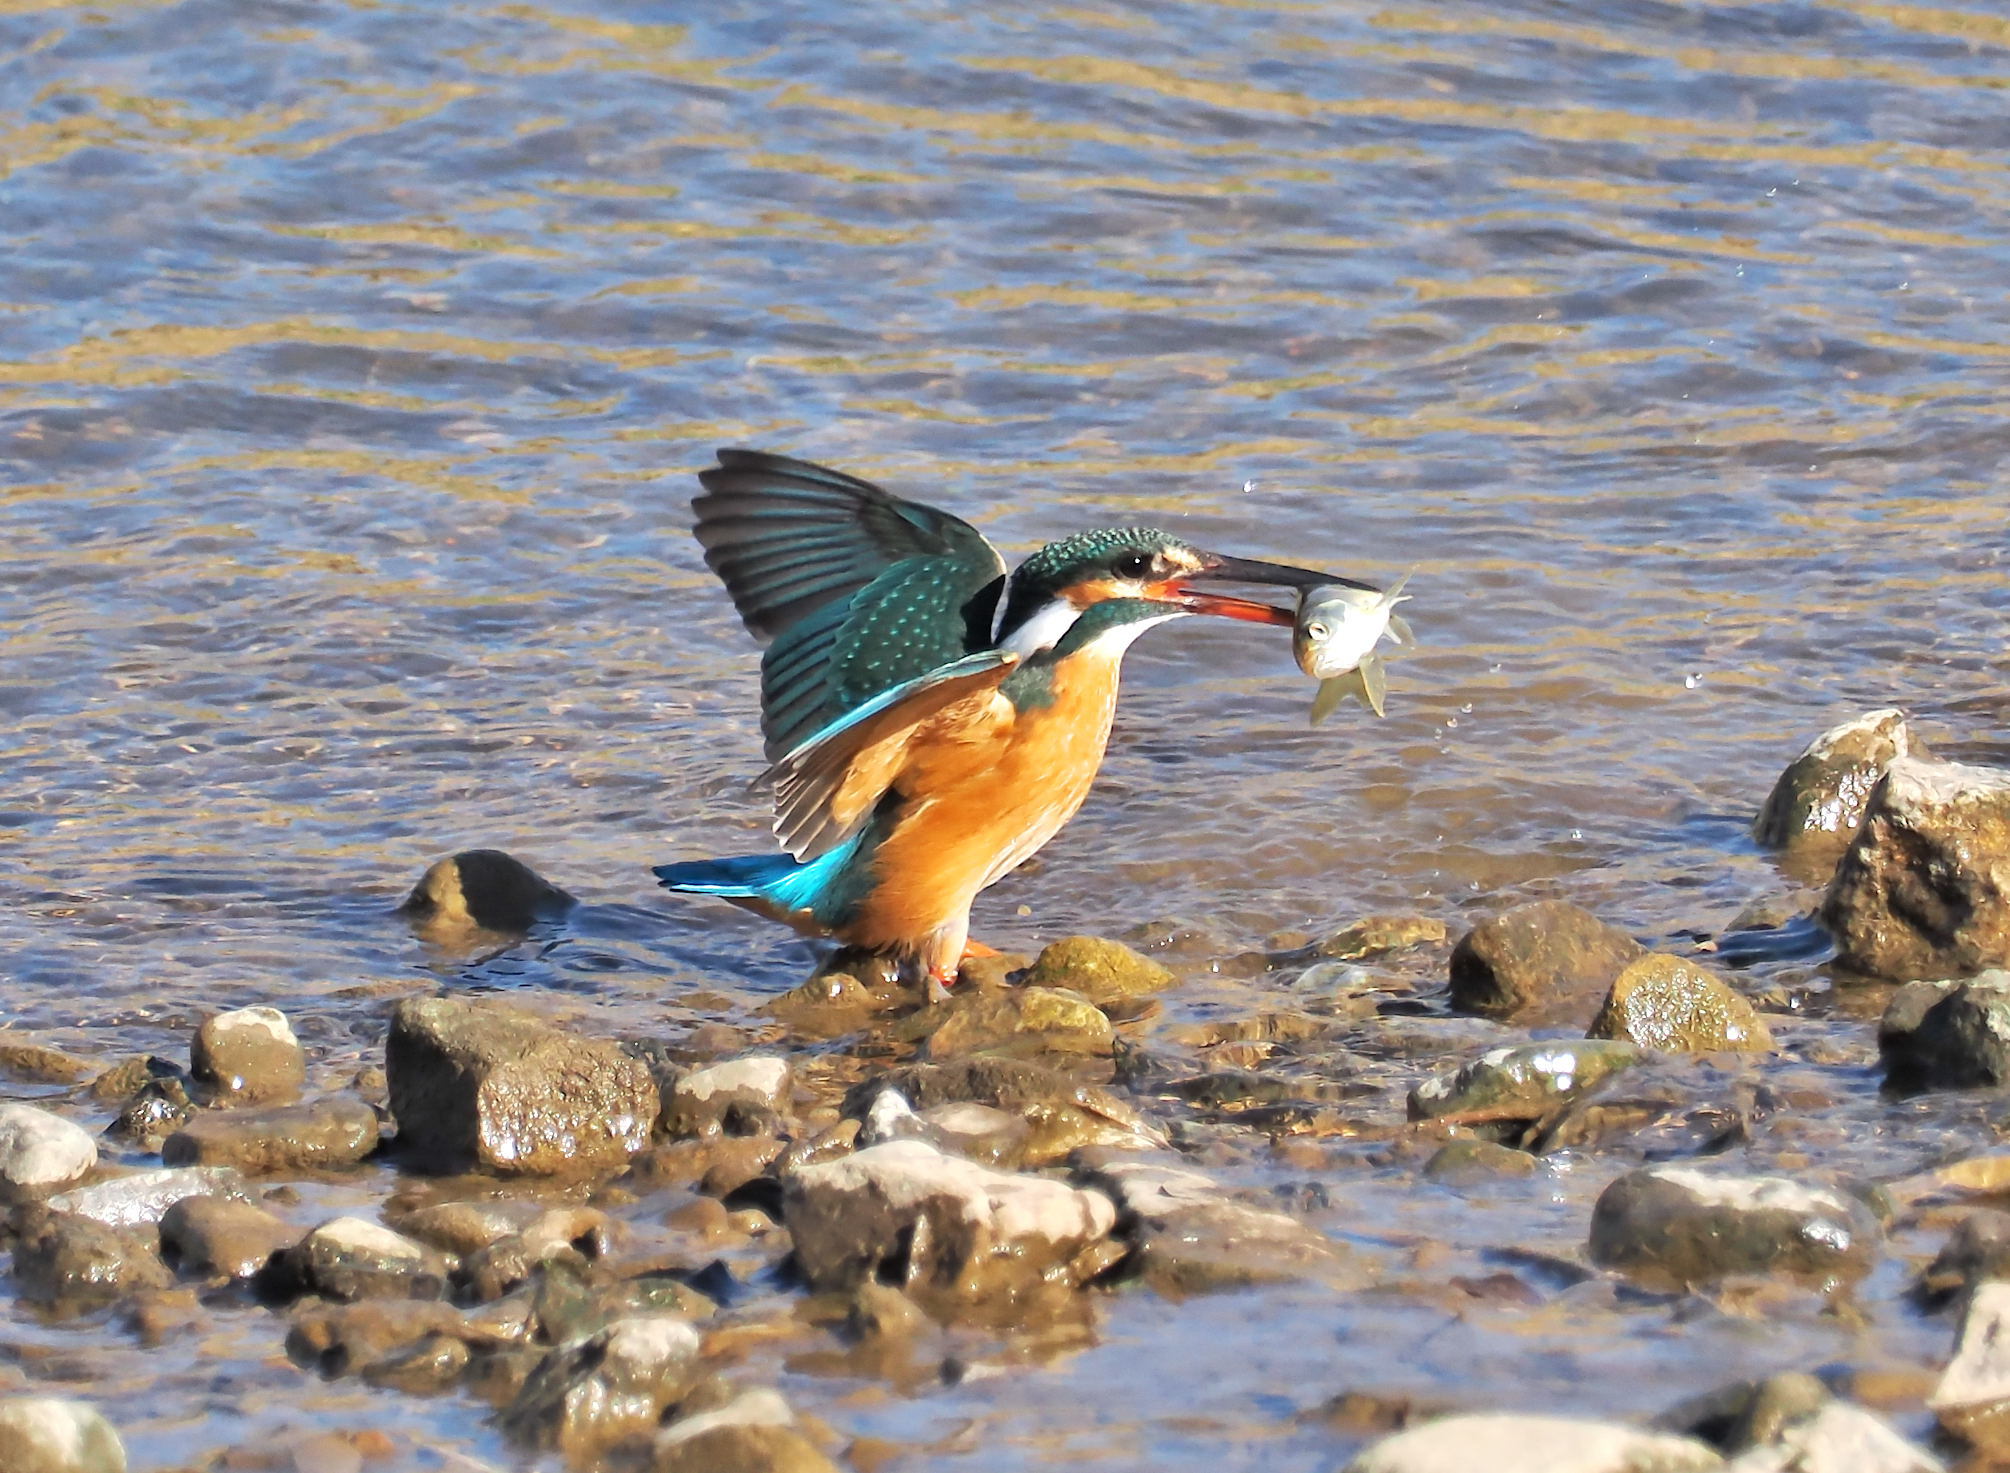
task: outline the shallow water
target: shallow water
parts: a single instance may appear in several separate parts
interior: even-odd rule
[[[1350,707],[1317,731],[1284,640],[1237,626],[1173,625],[1137,648],[1105,776],[1074,826],[978,905],[978,934],[1007,947],[1174,918],[1221,954],[1382,909],[1462,919],[1528,895],[1567,895],[1650,941],[1710,929],[1787,885],[1743,827],[1778,767],[1835,718],[1903,704],[1949,754],[2003,759],[2010,275],[2010,24],[1985,3],[1201,3],[1095,7],[426,5],[0,3],[0,199],[12,249],[0,272],[1,1010],[18,1026],[87,1055],[180,1054],[202,1011],[258,1001],[286,1007],[333,1085],[379,1050],[385,985],[436,974],[525,989],[604,1033],[661,1033],[743,1010],[804,974],[811,950],[753,919],[655,892],[648,863],[762,848],[753,650],[687,534],[691,473],[725,443],[823,458],[963,514],[1013,553],[1095,522],[1157,520],[1204,545],[1410,584],[1423,651],[1394,668],[1386,722]],[[1574,1339],[1569,1305],[1443,1310],[1297,1294],[1106,1304],[1097,1346],[1060,1364],[907,1398],[785,1377],[790,1396],[846,1434],[954,1442],[946,1467],[1324,1468],[1351,1442],[1297,1414],[1347,1387],[1390,1384],[1467,1401],[1648,1412],[1736,1370],[1939,1355],[1948,1331],[1899,1307],[1895,1267],[1873,1285],[1867,1338],[1817,1313],[1691,1324],[1646,1303]],[[470,1403],[303,1384],[256,1310],[221,1311],[222,1365],[166,1369],[112,1324],[42,1326],[12,1306],[0,1335],[31,1379],[110,1375],[140,1469],[175,1467],[275,1429],[368,1420],[512,1464]],[[1815,1161],[1861,1175],[1893,1175],[1978,1136],[1961,1108],[1880,1103],[1866,1024],[1829,1015],[1821,968],[1777,963],[1749,974],[1805,996],[1781,1069],[1829,1091]],[[472,967],[426,951],[386,912],[430,858],[476,844],[516,851],[587,902],[568,931]],[[1365,1157],[1333,1179],[1329,1231],[1573,1247],[1610,1163],[1470,1200]]]

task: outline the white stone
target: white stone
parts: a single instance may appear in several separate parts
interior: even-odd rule
[[[1000,1246],[1035,1237],[1053,1243],[1090,1240],[1108,1233],[1116,1221],[1116,1205],[1101,1193],[1083,1191],[1048,1178],[997,1171],[951,1155],[919,1140],[897,1140],[821,1165],[806,1167],[795,1174],[803,1185],[878,1195],[896,1208],[911,1208],[945,1198],[955,1199],[966,1222],[990,1226]]]
[[[64,1186],[79,1179],[97,1163],[96,1143],[84,1129],[57,1115],[26,1103],[0,1103],[0,1182],[24,1190],[46,1190]]]
[[[778,1109],[787,1104],[792,1088],[791,1067],[786,1059],[773,1056],[753,1056],[712,1065],[686,1074],[677,1081],[673,1093],[676,1098],[693,1103],[709,1101],[715,1094],[742,1094],[761,1098]]]
[[[272,1042],[298,1047],[299,1042],[286,1017],[279,1010],[266,1006],[249,1006],[217,1014],[207,1020],[205,1026],[217,1035],[251,1031],[264,1033]]]
[[[1652,1176],[1686,1191],[1699,1206],[1731,1208],[1744,1211],[1783,1211],[1805,1216],[1837,1215],[1847,1217],[1851,1212],[1851,1199],[1838,1191],[1810,1186],[1785,1177],[1724,1175],[1687,1167],[1666,1166],[1651,1169]]]
[[[428,1252],[423,1245],[378,1223],[352,1216],[343,1216],[329,1221],[314,1229],[300,1245],[300,1252],[310,1253],[319,1248],[372,1256],[380,1260],[395,1260],[418,1263],[427,1260]]]
[[[0,1468],[7,1473],[125,1473],[127,1463],[124,1448],[116,1432],[95,1409],[81,1402],[52,1397],[22,1396],[0,1398]]]
[[[222,1167],[159,1168],[97,1182],[51,1198],[48,1205],[55,1210],[73,1212],[110,1226],[125,1227],[157,1224],[171,1206],[189,1196],[207,1195],[249,1200],[242,1177],[234,1168]]]
[[[1994,1403],[2010,1402],[2010,1281],[1992,1280],[1979,1284],[1972,1293],[1961,1326],[1955,1353],[1927,1403],[1935,1412],[1983,1407]]]
[[[1614,1424],[1558,1417],[1506,1414],[1453,1416],[1399,1432],[1366,1449],[1347,1466],[1347,1473],[1598,1473],[1698,1473],[1725,1467],[1718,1452],[1698,1440]]]
[[[681,1419],[663,1430],[654,1444],[658,1450],[670,1448],[721,1427],[768,1426],[784,1427],[795,1425],[794,1412],[779,1393],[766,1387],[745,1391],[716,1409]]]
[[[1945,1473],[1942,1462],[1910,1443],[1876,1415],[1860,1407],[1832,1400],[1811,1417],[1787,1427],[1778,1441],[1748,1450],[1727,1464],[1727,1473]]]
[[[690,1322],[675,1314],[629,1316],[618,1321],[608,1329],[605,1345],[605,1361],[625,1364],[633,1373],[659,1375],[669,1368],[682,1365],[697,1357],[700,1347],[700,1336]]]

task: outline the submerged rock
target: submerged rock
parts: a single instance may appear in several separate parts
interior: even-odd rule
[[[126,1473],[128,1459],[118,1434],[98,1411],[84,1403],[64,1398],[43,1396],[0,1396],[0,1468],[9,1473]]]
[[[274,1255],[292,1246],[301,1236],[299,1230],[250,1202],[196,1195],[177,1202],[162,1216],[159,1229],[163,1255],[179,1271],[198,1276],[220,1275],[235,1279],[248,1279],[267,1269]]]
[[[1537,1159],[1528,1152],[1497,1143],[1480,1140],[1454,1140],[1439,1148],[1423,1166],[1423,1175],[1428,1179],[1456,1186],[1534,1176],[1537,1169]]]
[[[447,1264],[435,1251],[380,1224],[354,1217],[338,1217],[315,1228],[287,1251],[279,1265],[286,1286],[343,1302],[382,1297],[432,1299],[440,1297],[445,1288]]]
[[[878,1145],[830,1163],[800,1168],[784,1184],[784,1213],[799,1266],[812,1286],[847,1291],[866,1278],[963,1299],[1016,1295],[1046,1282],[1080,1282],[1075,1265],[1083,1253],[1107,1238],[1118,1214],[1109,1197],[1044,1178],[995,1171],[945,1154],[921,1141],[901,1140]]]
[[[919,1017],[926,1030],[926,1053],[931,1060],[943,1060],[981,1052],[1110,1054],[1114,1035],[1109,1017],[1081,994],[1057,988],[1021,987],[998,992],[959,996]]]
[[[1733,1459],[1727,1466],[1734,1473],[1943,1473],[1938,1460],[1909,1443],[1880,1418],[1866,1410],[1834,1399],[1820,1380],[1806,1373],[1784,1373],[1761,1380],[1737,1383],[1686,1401],[1656,1421],[1663,1428],[1697,1436]]]
[[[499,1419],[505,1431],[518,1440],[537,1447],[561,1451],[573,1462],[582,1462],[619,1440],[654,1429],[665,1410],[684,1396],[699,1373],[699,1335],[684,1318],[661,1314],[626,1317],[587,1338],[556,1347],[545,1354]]]
[[[1644,952],[1638,942],[1579,907],[1558,899],[1523,904],[1477,924],[1454,947],[1450,961],[1451,1000],[1454,1010],[1523,1023],[1586,1023],[1621,970]]]
[[[17,1035],[0,1032],[0,1072],[28,1082],[67,1085],[81,1083],[99,1073],[99,1064],[89,1059],[81,1058],[54,1047],[22,1039]]]
[[[16,1223],[13,1247],[13,1270],[25,1298],[66,1312],[93,1308],[135,1291],[168,1287],[172,1280],[155,1250],[156,1236],[145,1229],[112,1226],[76,1214],[37,1208]]]
[[[1441,920],[1418,915],[1370,915],[1298,951],[1282,954],[1282,959],[1273,959],[1273,965],[1308,964],[1315,961],[1365,961],[1420,946],[1440,943],[1447,938],[1447,928]]]
[[[1116,940],[1076,934],[1046,945],[1022,979],[1025,986],[1068,989],[1083,996],[1099,1007],[1162,991],[1176,981],[1172,971]]]
[[[1136,1270],[1159,1292],[1173,1295],[1308,1279],[1350,1289],[1365,1286],[1373,1274],[1339,1245],[1290,1215],[1232,1200],[1214,1180],[1199,1172],[1153,1160],[1108,1159],[1080,1175],[1083,1184],[1108,1193],[1120,1209],[1120,1231],[1133,1239]]]
[[[797,1430],[794,1413],[777,1393],[766,1389],[744,1391],[721,1406],[678,1419],[658,1434],[654,1447],[653,1473],[839,1473],[838,1468]]]
[[[1968,1295],[1980,1284],[1995,1279],[2010,1279],[2010,1213],[1977,1209],[1960,1219],[1931,1264],[1921,1272],[1914,1289],[1920,1299],[1931,1307]]]
[[[1781,774],[1753,824],[1753,837],[1764,847],[1785,850],[1790,863],[1809,873],[1833,866],[1853,839],[1866,811],[1872,791],[1893,760],[1926,754],[1902,711],[1890,708],[1873,711],[1835,726],[1814,740]]]
[[[353,1165],[372,1153],[380,1138],[376,1111],[353,1097],[333,1096],[306,1105],[199,1113],[164,1141],[160,1153],[168,1166],[233,1166],[249,1174],[334,1169]]]
[[[190,1075],[209,1092],[209,1097],[217,1104],[287,1103],[297,1098],[305,1082],[305,1052],[284,1014],[270,1007],[254,1006],[212,1015],[199,1026],[191,1046]]]
[[[1821,916],[1836,939],[1839,964],[1850,970],[1900,981],[1924,977],[1959,977],[2010,964],[2010,770],[1906,758],[1894,760],[1873,793],[1860,830],[1835,872]]]
[[[1347,1465],[1346,1473],[1469,1473],[1478,1468],[1490,1473],[1702,1473],[1725,1466],[1717,1451],[1695,1439],[1614,1424],[1558,1417],[1503,1413],[1452,1416],[1401,1431],[1371,1446]]]
[[[1687,1167],[1661,1166],[1631,1172],[1607,1186],[1594,1207],[1588,1246],[1593,1261],[1652,1283],[1684,1288],[1742,1274],[1780,1274],[1821,1283],[1858,1278],[1876,1262],[1882,1237],[1869,1207],[1844,1193],[1773,1176],[1719,1174]]]
[[[148,1076],[124,1103],[117,1118],[105,1133],[109,1136],[127,1142],[142,1152],[157,1152],[167,1137],[193,1116],[197,1107],[184,1076],[177,1072]]]
[[[1435,1076],[1412,1089],[1407,1108],[1412,1120],[1437,1119],[1456,1124],[1532,1121],[1614,1073],[1639,1063],[1644,1056],[1639,1046],[1620,1040],[1588,1039],[1508,1045],[1489,1050],[1471,1063]]]
[[[852,1088],[841,1106],[847,1118],[867,1120],[882,1094],[895,1092],[910,1109],[924,1115],[944,1105],[978,1103],[1016,1116],[1028,1126],[1020,1163],[1033,1167],[1059,1161],[1086,1145],[1127,1149],[1165,1148],[1166,1137],[1119,1097],[1099,1087],[1080,1083],[1056,1070],[1028,1060],[983,1056],[974,1058],[900,1066]]]
[[[63,1117],[26,1103],[0,1102],[0,1190],[20,1195],[51,1193],[80,1179],[97,1164],[97,1147],[89,1133]]]
[[[1674,1053],[1729,1051],[1765,1052],[1774,1048],[1771,1033],[1750,1004],[1715,975],[1692,962],[1671,955],[1653,953],[1632,962],[1619,974],[1588,1034],[1593,1038],[1624,1040],[1644,1047]]]
[[[48,1204],[54,1210],[75,1213],[113,1226],[156,1225],[174,1204],[194,1195],[246,1199],[244,1178],[235,1170],[225,1167],[197,1167],[147,1170],[98,1182],[51,1197]]]
[[[400,1148],[425,1165],[448,1170],[476,1167],[511,1173],[554,1174],[615,1168],[646,1144],[659,1110],[659,1095],[647,1065],[613,1043],[576,1037],[509,1006],[442,998],[401,1001],[394,1013],[385,1055],[391,1107],[400,1129]]]
[[[527,931],[540,922],[562,918],[578,903],[566,892],[542,878],[530,866],[501,850],[480,849],[463,851],[437,861],[428,868],[400,909],[410,921],[446,929],[474,927],[499,932]]]
[[[663,1113],[663,1126],[672,1136],[708,1136],[726,1132],[743,1135],[746,1131],[728,1131],[734,1117],[764,1116],[771,1119],[790,1113],[795,1079],[787,1058],[769,1055],[736,1059],[684,1073],[672,1086]]]
[[[1959,1089],[2010,1084],[2010,971],[1994,968],[1966,981],[1914,982],[1895,992],[1879,1024],[1878,1044],[1889,1082],[1902,1089]]]
[[[296,1365],[333,1377],[359,1373],[403,1355],[415,1347],[437,1338],[461,1339],[475,1333],[458,1310],[435,1300],[405,1300],[391,1299],[330,1306],[312,1299],[296,1310],[285,1340],[285,1352]]]

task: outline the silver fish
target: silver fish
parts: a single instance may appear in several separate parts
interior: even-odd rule
[[[1319,724],[1347,695],[1354,695],[1380,718],[1385,715],[1386,676],[1382,657],[1375,651],[1385,637],[1398,648],[1414,647],[1415,637],[1407,621],[1394,613],[1395,605],[1409,598],[1400,592],[1410,577],[1407,573],[1385,592],[1330,585],[1307,589],[1301,595],[1294,633],[1294,652],[1302,670],[1322,682],[1310,713],[1311,724]]]

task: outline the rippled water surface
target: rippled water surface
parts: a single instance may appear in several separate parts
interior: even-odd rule
[[[470,979],[538,993],[605,1033],[659,1033],[744,1009],[804,974],[812,952],[771,926],[652,889],[648,863],[761,848],[754,652],[687,533],[693,472],[726,443],[822,458],[960,513],[1013,553],[1100,521],[1159,521],[1204,545],[1390,581],[1408,568],[1423,651],[1395,669],[1386,722],[1352,708],[1311,731],[1308,685],[1274,631],[1179,623],[1138,647],[1104,778],[1074,826],[978,905],[977,932],[1003,946],[1175,919],[1229,950],[1391,909],[1461,920],[1529,894],[1568,895],[1651,941],[1711,928],[1788,884],[1744,839],[1745,821],[1784,760],[1838,716],[1903,704],[1952,755],[2010,754],[2003,732],[2010,305],[2010,21],[1991,3],[1167,3],[1105,6],[420,4],[0,0],[0,633],[1,1012],[78,1053],[180,1052],[201,1011],[272,1000],[295,1016],[329,1085],[378,1052],[385,985],[466,970],[425,950],[387,911],[430,858],[476,844],[516,851],[587,902],[570,931],[484,963]],[[1353,1385],[1430,1389],[1458,1400],[1648,1412],[1731,1371],[1850,1357],[1853,1331],[1810,1307],[1777,1336],[1641,1309],[1635,1337],[1579,1344],[1566,1309],[1446,1308],[1299,1293],[1166,1303],[1135,1293],[1108,1305],[1092,1348],[1043,1368],[907,1398],[802,1375],[782,1384],[841,1432],[934,1446],[897,1467],[1324,1468],[1352,1443],[1298,1414]],[[303,1383],[253,1310],[219,1320],[221,1369],[165,1366],[109,1321],[43,1325],[15,1306],[0,1326],[26,1379],[121,1392],[137,1468],[173,1468],[275,1429],[368,1421],[514,1466],[471,1404]],[[1575,1244],[1606,1166],[1464,1204],[1400,1171],[1329,1176],[1328,1230],[1382,1242]],[[1777,1030],[1873,1149],[1850,1168],[1890,1175],[1932,1155],[1941,1117],[1879,1104],[1864,1025],[1823,1022],[1822,972],[1798,969],[1813,1018]],[[1908,1320],[1893,1271],[1873,1314],[1887,1356],[1942,1354],[1947,1327]]]

